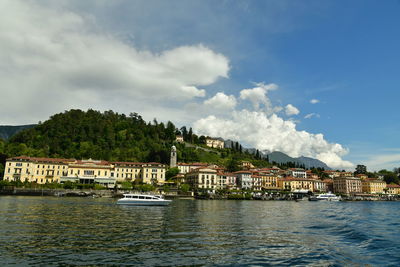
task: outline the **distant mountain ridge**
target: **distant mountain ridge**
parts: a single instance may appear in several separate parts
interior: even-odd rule
[[[317,159],[302,156],[297,158],[293,158],[289,156],[284,153],[277,151],[270,153],[269,153],[265,151],[263,153],[265,158],[266,157],[268,156],[269,160],[269,162],[285,163],[290,162],[299,163],[297,164],[303,165],[307,168],[313,168],[311,167],[320,168],[324,168],[325,170],[329,170],[331,169],[328,165],[321,161]]]
[[[329,170],[331,169],[328,165],[321,161],[317,159],[302,156],[297,158],[293,158],[282,152],[277,151],[273,152],[270,152],[265,150],[260,152],[263,158],[267,158],[268,156],[269,162],[284,163],[292,162],[296,164],[303,165],[307,168],[313,168],[311,167],[320,168],[324,168],[325,170]],[[235,141],[229,140],[225,140],[224,144],[226,148],[231,148],[235,146],[237,142]],[[248,152],[254,154],[256,153],[257,149],[253,148],[243,148],[243,150]]]
[[[22,125],[14,126],[4,125],[0,125],[0,138],[6,140],[7,140],[13,136],[23,130],[32,128],[36,126],[36,124],[30,124],[28,125]]]

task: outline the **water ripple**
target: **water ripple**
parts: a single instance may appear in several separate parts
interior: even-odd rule
[[[399,219],[399,202],[365,202],[327,203],[272,201],[203,201],[181,200],[174,201],[169,207],[137,207],[117,206],[114,199],[27,197],[0,197],[0,260],[3,265],[44,265],[48,266],[71,265],[99,265],[192,266],[263,266],[267,265],[314,266],[334,266],[361,265],[398,266],[400,262]]]

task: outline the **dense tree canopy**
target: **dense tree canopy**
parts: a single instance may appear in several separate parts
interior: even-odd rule
[[[102,159],[112,161],[157,162],[168,164],[170,159],[170,150],[176,139],[176,134],[182,134],[185,140],[184,144],[177,144],[178,160],[182,162],[204,162],[225,165],[232,164],[231,158],[235,157],[235,162],[242,160],[252,161],[256,166],[269,166],[267,161],[260,159],[260,154],[256,155],[241,151],[241,145],[230,149],[210,149],[205,146],[205,136],[197,136],[190,128],[182,127],[179,131],[172,122],[162,123],[155,119],[151,122],[146,122],[136,113],[132,113],[128,116],[110,111],[102,112],[91,110],[86,111],[78,110],[72,110],[56,114],[46,121],[33,128],[22,131],[10,138],[8,142],[0,140],[0,152],[10,157],[21,155],[39,157],[85,158]],[[0,164],[0,172],[2,167]]]

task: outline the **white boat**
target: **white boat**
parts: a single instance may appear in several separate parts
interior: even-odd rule
[[[318,201],[322,200],[329,201],[341,201],[341,197],[329,192],[330,193],[326,193],[320,194],[314,197],[312,197],[308,200],[314,201]]]
[[[165,206],[170,204],[172,200],[166,200],[160,195],[156,195],[136,194],[123,194],[124,197],[118,200],[117,204],[127,205],[146,206]]]

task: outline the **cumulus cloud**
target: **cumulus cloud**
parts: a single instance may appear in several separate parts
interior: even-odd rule
[[[316,158],[324,162],[333,168],[346,168],[354,166],[351,162],[343,160],[341,157],[349,152],[339,144],[327,142],[322,134],[314,134],[297,130],[294,122],[283,119],[275,114],[269,116],[265,113],[261,111],[256,111],[243,110],[239,111],[234,111],[231,118],[223,119],[212,115],[194,122],[194,130],[200,134],[212,136],[220,136],[227,139],[238,140],[252,147],[268,151],[281,151],[293,157],[306,156]]]
[[[267,95],[267,92],[270,91],[278,89],[277,85],[273,83],[269,84],[259,83],[255,83],[256,87],[248,89],[243,89],[240,93],[240,98],[243,100],[249,100],[253,105],[254,109],[259,109],[261,104],[263,104],[264,105],[266,109],[270,111],[272,109],[272,105]]]
[[[320,115],[316,113],[310,113],[304,116],[305,119],[310,119],[314,117],[319,118],[320,118]]]
[[[236,106],[237,102],[235,96],[231,95],[227,95],[222,92],[218,92],[216,95],[209,99],[205,101],[204,100],[204,105],[205,105],[211,108],[217,109],[228,110],[232,109]]]
[[[291,104],[287,104],[289,105],[286,105],[285,110],[285,112],[287,116],[296,115],[300,113],[300,112],[296,107]]]
[[[318,99],[311,99],[310,102],[312,104],[316,104],[320,102]]]
[[[83,16],[65,9],[57,9],[44,6],[35,1],[4,0],[0,4],[0,78],[2,82],[2,92],[0,111],[3,115],[3,123],[12,123],[23,118],[32,122],[46,118],[53,113],[72,108],[93,108],[104,109],[111,108],[110,103],[118,102],[122,112],[128,112],[145,103],[166,107],[168,101],[187,101],[196,97],[205,97],[205,90],[200,87],[213,83],[222,77],[228,78],[229,60],[224,56],[203,45],[181,46],[157,53],[145,50],[140,50],[117,39],[99,29],[93,18]]]

